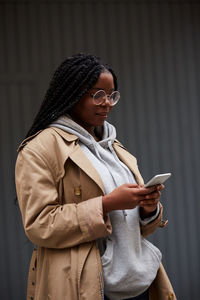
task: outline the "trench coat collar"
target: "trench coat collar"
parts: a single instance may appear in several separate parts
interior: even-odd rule
[[[69,157],[90,177],[97,183],[105,195],[105,192],[103,184],[100,176],[90,161],[81,149],[79,145],[78,144],[78,138],[77,136],[64,131],[61,129],[54,127],[52,127],[59,135],[67,141],[69,142],[73,142],[74,141],[76,146],[70,154],[69,152]],[[137,183],[139,184],[143,184],[143,180],[138,169],[136,160],[123,146],[118,140],[114,140],[113,147],[118,156],[122,162],[123,162],[127,165],[134,175]]]
[[[68,155],[69,158],[77,165],[99,186],[103,193],[104,195],[105,193],[104,186],[100,176],[99,174],[94,167],[83,151],[82,151],[80,145],[79,147],[78,140],[79,140],[77,136],[64,131],[61,129],[54,127],[50,127],[53,129],[65,140],[68,142],[74,142],[74,144],[73,151],[70,151]]]

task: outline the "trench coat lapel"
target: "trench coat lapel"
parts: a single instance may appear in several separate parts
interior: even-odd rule
[[[77,144],[78,138],[78,137],[69,133],[66,132],[61,129],[55,127],[51,127],[67,141],[71,143],[72,142],[74,142],[74,144],[69,152],[69,156],[75,164],[76,164],[98,185],[104,194],[105,194],[104,186],[103,185],[100,175],[87,157],[81,149],[78,143]],[[123,162],[128,166],[133,173],[138,184],[143,184],[144,182],[142,177],[138,169],[137,162],[134,156],[132,156],[117,140],[113,143],[113,147],[119,158]]]
[[[105,195],[105,192],[103,184],[99,174],[81,149],[79,145],[77,145],[76,148],[69,156],[84,172],[96,182],[103,192]],[[113,147],[116,153],[122,162],[124,162],[132,172],[134,175],[137,183],[141,185],[144,183],[143,179],[139,171],[135,157],[133,156],[126,150],[121,146],[117,145],[119,144],[114,142]]]
[[[64,131],[61,129],[52,126],[51,128],[53,129],[68,142],[70,142],[69,152],[65,154],[77,165],[99,186],[103,193],[104,195],[105,193],[105,192],[103,184],[100,176],[90,161],[81,149],[78,143],[78,137],[74,135]]]
[[[144,184],[143,178],[142,177],[140,173],[137,165],[137,161],[135,157],[130,154],[118,141],[116,141],[113,143],[113,147],[120,160],[127,165],[130,170],[131,170],[135,177],[137,183],[140,185]]]
[[[69,156],[73,162],[77,164],[92,180],[96,182],[96,184],[100,187],[104,194],[105,194],[105,192],[103,184],[101,178],[99,174],[94,167],[90,161],[81,149],[79,145],[77,144],[75,149],[74,150]]]

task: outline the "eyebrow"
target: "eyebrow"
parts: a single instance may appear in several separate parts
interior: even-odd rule
[[[103,88],[97,87],[93,87],[90,89],[101,90],[105,90]],[[109,89],[112,91],[114,91],[114,88],[111,88],[113,89]]]

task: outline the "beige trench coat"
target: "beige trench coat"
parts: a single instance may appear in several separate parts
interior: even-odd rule
[[[104,195],[104,188],[100,176],[82,151],[78,143],[78,139],[75,135],[69,134],[57,128],[48,128],[25,140],[20,146],[16,166],[16,189],[26,235],[38,247],[33,252],[29,272],[27,294],[27,299],[42,300],[50,299],[55,300],[103,300],[103,275],[100,255],[95,240],[110,234],[112,230],[109,216],[104,217],[102,209],[102,195]],[[171,285],[161,263],[157,276],[150,289],[150,300],[161,300],[176,299]],[[115,141],[113,146],[118,156],[130,169],[134,174],[138,184],[142,184],[143,180],[138,169],[135,157],[128,153],[119,142]],[[153,232],[158,226],[163,227],[162,219],[162,206],[161,213],[155,221],[141,228],[141,232],[144,237]]]

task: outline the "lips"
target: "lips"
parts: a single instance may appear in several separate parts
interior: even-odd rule
[[[100,112],[102,113],[98,113],[96,114],[103,117],[107,117],[107,116],[109,112]]]
[[[103,113],[105,114],[96,114],[99,116],[103,117],[107,117],[107,114]]]

